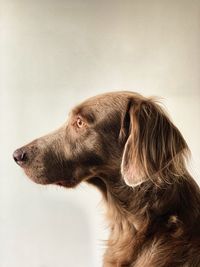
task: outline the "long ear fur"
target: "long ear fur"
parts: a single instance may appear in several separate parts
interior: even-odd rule
[[[143,182],[148,179],[150,179],[155,183],[164,182],[171,183],[175,176],[181,176],[185,171],[185,156],[189,150],[185,141],[178,129],[176,128],[162,109],[156,102],[150,99],[133,99],[131,102],[129,112],[130,123],[129,130],[129,136],[125,145],[122,159],[121,170],[123,178],[128,185],[135,186]]]

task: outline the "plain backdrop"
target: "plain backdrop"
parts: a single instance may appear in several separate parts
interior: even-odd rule
[[[194,0],[120,0],[106,0],[5,0],[0,3],[1,12],[0,25],[1,35],[0,50],[1,54],[0,63],[1,70],[0,87],[0,237],[0,267],[100,267],[107,234],[106,223],[103,218],[104,209],[101,203],[101,196],[93,187],[82,184],[74,190],[61,189],[54,186],[39,186],[30,181],[12,159],[12,154],[15,149],[40,136],[58,127],[66,120],[69,110],[78,103],[88,97],[103,92],[123,89],[136,91],[147,96],[154,95],[160,97],[174,122],[182,132],[192,151],[192,172],[197,181],[200,182],[199,166],[200,162],[200,56],[200,0]]]

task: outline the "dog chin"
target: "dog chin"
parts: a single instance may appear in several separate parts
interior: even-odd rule
[[[38,184],[47,185],[47,184],[51,184],[51,183],[47,178],[42,175],[36,175],[33,173],[28,169],[24,169],[24,171],[27,177],[32,181]]]

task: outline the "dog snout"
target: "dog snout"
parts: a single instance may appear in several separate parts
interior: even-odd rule
[[[15,150],[13,154],[13,158],[17,164],[21,166],[25,164],[28,160],[28,154],[26,150],[24,149],[26,148],[22,148]]]

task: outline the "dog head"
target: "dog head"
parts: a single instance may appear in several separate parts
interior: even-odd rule
[[[82,103],[73,109],[70,113],[67,122],[59,129],[47,135],[37,139],[19,149],[14,152],[13,156],[16,162],[23,168],[25,172],[31,179],[37,183],[46,184],[56,184],[68,187],[73,187],[85,180],[103,175],[123,177],[127,184],[133,186],[141,183],[156,176],[162,178],[162,174],[167,168],[172,172],[176,171],[175,165],[180,167],[183,164],[181,155],[188,150],[187,145],[177,128],[171,122],[158,104],[152,100],[145,98],[138,94],[129,92],[115,92],[101,95],[91,98]]]

